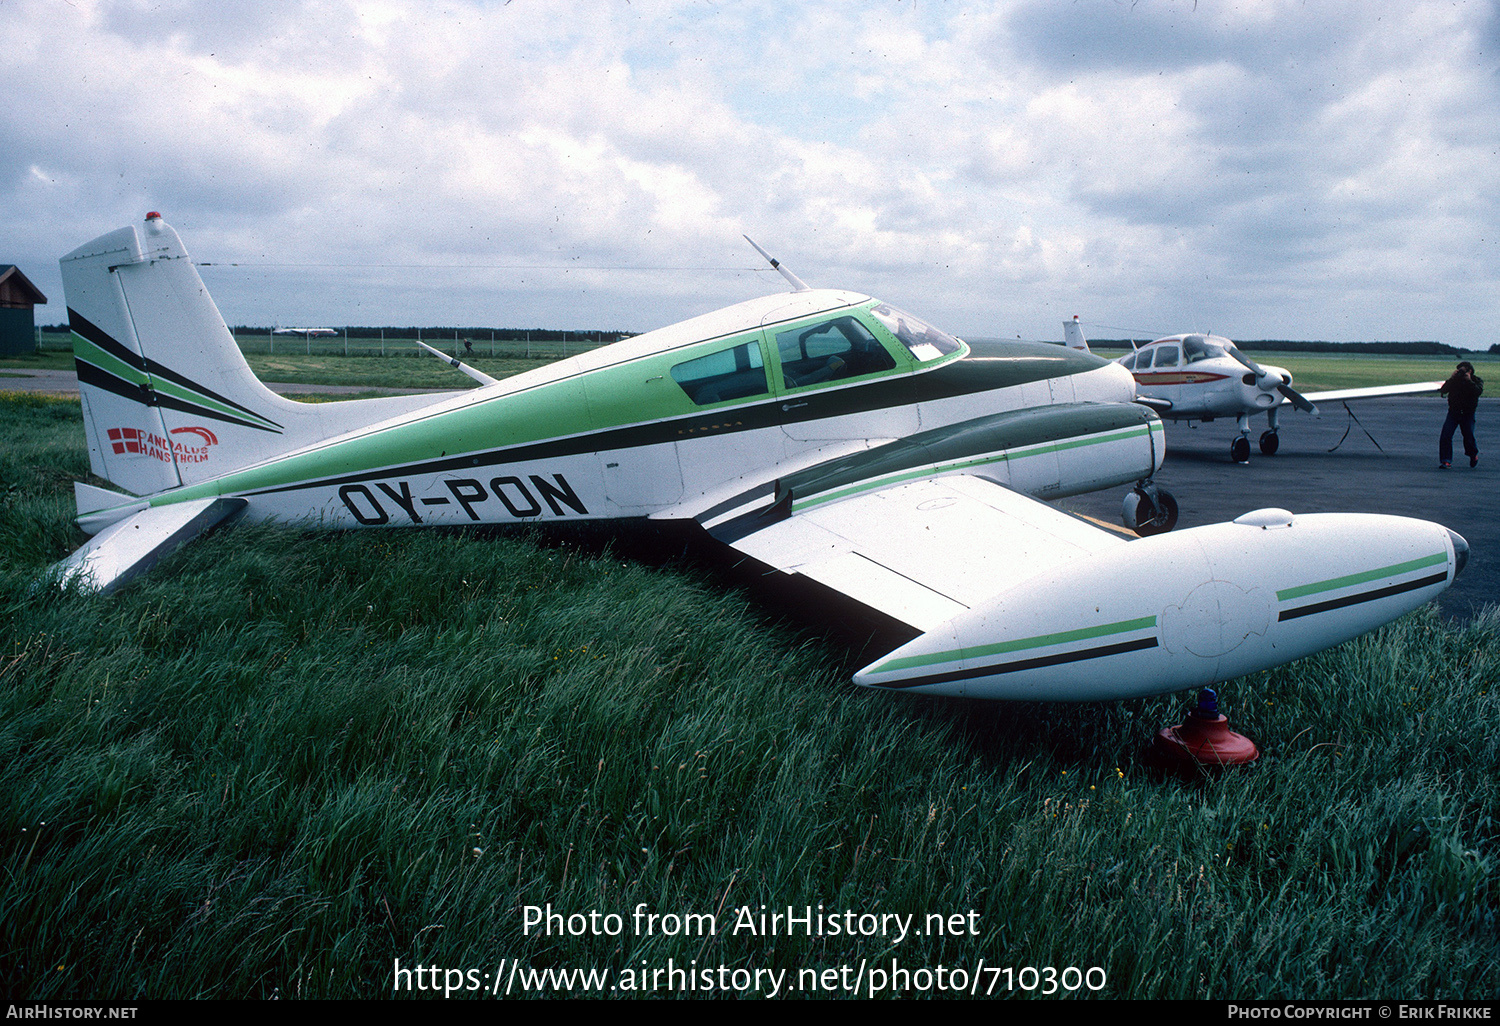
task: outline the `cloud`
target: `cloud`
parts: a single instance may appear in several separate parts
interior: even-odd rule
[[[21,215],[10,254],[45,291],[57,256],[95,234],[162,208],[198,257],[222,263],[382,265],[340,269],[360,283],[339,289],[335,273],[289,267],[217,272],[210,283],[230,319],[652,326],[781,286],[757,264],[739,233],[754,235],[807,280],[877,293],[959,333],[1054,337],[1064,315],[1179,330],[1187,317],[1242,336],[1474,339],[1500,330],[1495,230],[1500,164],[1496,20],[1490,4],[1321,6],[1288,0],[1228,4],[1203,1],[813,4],[658,2],[313,2],[227,7],[197,1],[7,3],[7,44],[0,61],[11,102],[0,115],[0,195]]]

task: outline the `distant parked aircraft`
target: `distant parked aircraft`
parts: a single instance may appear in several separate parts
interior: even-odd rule
[[[1264,412],[1269,426],[1259,439],[1260,452],[1269,457],[1279,448],[1279,412],[1284,404],[1318,416],[1317,403],[1438,392],[1441,381],[1354,388],[1302,394],[1291,387],[1292,374],[1284,368],[1256,363],[1225,337],[1208,334],[1184,334],[1160,338],[1115,361],[1131,371],[1137,383],[1138,401],[1147,402],[1166,420],[1211,422],[1219,417],[1236,417],[1239,431],[1231,445],[1231,459],[1237,463],[1247,463],[1250,457],[1249,416]],[[1064,322],[1065,344],[1070,348],[1089,351],[1076,317]]]
[[[307,338],[315,337],[334,336],[338,334],[336,329],[325,327],[280,327],[273,329],[273,334],[295,335],[300,334]]]

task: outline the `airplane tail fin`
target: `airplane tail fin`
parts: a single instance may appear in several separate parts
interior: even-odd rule
[[[1064,322],[1065,346],[1086,352],[1090,351],[1087,341],[1082,332],[1077,316],[1075,315],[1072,319]]]
[[[98,237],[60,260],[93,473],[138,496],[208,479],[444,399],[430,395],[312,404],[297,403],[270,392],[253,374],[175,231],[153,211],[142,230],[130,225]]]

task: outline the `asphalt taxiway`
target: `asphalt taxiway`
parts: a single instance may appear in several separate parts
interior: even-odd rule
[[[1446,401],[1429,396],[1358,401],[1347,405],[1357,424],[1342,404],[1324,404],[1319,418],[1284,408],[1280,420],[1280,448],[1274,457],[1263,456],[1255,443],[1266,426],[1263,415],[1252,420],[1252,455],[1249,464],[1235,465],[1230,458],[1230,443],[1237,433],[1233,419],[1219,419],[1207,424],[1167,424],[1167,457],[1155,481],[1172,493],[1179,505],[1179,529],[1230,520],[1250,510],[1275,506],[1295,513],[1360,512],[1393,514],[1435,521],[1462,535],[1470,544],[1469,564],[1438,601],[1445,615],[1467,619],[1487,604],[1500,603],[1500,399],[1481,399],[1475,428],[1481,453],[1479,467],[1470,469],[1459,433],[1454,436],[1455,456],[1451,470],[1438,470],[1438,440],[1446,413]],[[1062,508],[1118,525],[1125,488],[1060,500]]]

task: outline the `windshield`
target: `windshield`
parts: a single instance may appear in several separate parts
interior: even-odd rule
[[[961,344],[957,339],[890,305],[882,303],[874,307],[870,312],[894,335],[901,341],[917,360],[925,362],[960,350]]]
[[[1226,356],[1226,351],[1222,345],[1208,341],[1206,337],[1201,335],[1189,335],[1184,338],[1183,343],[1187,363],[1196,362],[1205,359]]]

